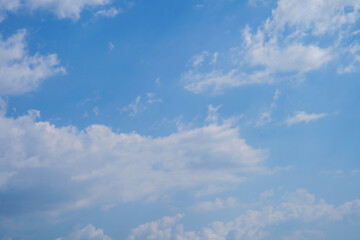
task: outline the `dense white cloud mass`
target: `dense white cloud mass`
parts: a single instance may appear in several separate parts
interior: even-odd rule
[[[247,52],[245,56],[246,60],[253,66],[264,66],[272,72],[280,71],[283,72],[307,72],[319,68],[331,59],[329,49],[323,49],[314,45],[304,45],[300,43],[296,43],[280,46],[275,40],[271,41],[266,41],[263,31],[258,31],[256,35],[251,35],[249,27],[244,30],[245,45]]]
[[[332,33],[347,24],[354,24],[360,17],[359,11],[360,7],[360,2],[357,0],[334,0],[330,1],[322,0],[307,0],[303,1],[281,0],[278,3],[277,7],[273,12],[272,21],[268,20],[266,27],[269,28],[282,29],[287,26],[296,28],[301,31],[311,31],[311,33],[316,35],[328,33],[328,32]]]
[[[21,30],[7,39],[2,39],[0,35],[0,95],[18,95],[36,89],[38,86],[44,79],[59,73],[65,73],[65,69],[63,67],[59,67],[59,61],[56,54],[52,54],[44,56],[37,53],[33,56],[29,55],[26,49],[25,36],[27,31]]]
[[[93,7],[106,5],[111,1],[107,0],[48,0],[0,0],[0,16],[2,20],[5,18],[6,12],[10,11],[11,12],[15,12],[20,9],[25,9],[31,11],[40,9],[45,10],[52,12],[59,18],[70,18],[75,20],[79,19],[81,13],[84,8],[89,7]]]
[[[210,59],[212,54],[207,51],[193,57],[190,65],[190,69],[182,75],[182,79],[185,83],[185,89],[197,93],[208,91],[217,93],[226,88],[231,88],[249,84],[272,83],[276,81],[295,79],[302,79],[307,72],[319,69],[334,59],[344,57],[345,52],[351,60],[348,66],[339,66],[338,73],[347,73],[356,71],[359,66],[359,59],[358,43],[353,36],[359,34],[353,30],[360,16],[360,2],[356,0],[338,0],[330,1],[318,0],[314,1],[310,0],[302,1],[280,0],[270,16],[262,26],[255,31],[246,25],[243,31],[243,43],[239,46],[233,48],[225,59],[221,65],[218,60],[214,63]],[[322,43],[323,37],[327,37],[326,43]]]
[[[83,228],[78,230],[71,234],[67,237],[62,237],[55,240],[111,240],[113,239],[108,236],[107,236],[104,234],[102,229],[96,229],[93,225],[89,224]]]
[[[315,121],[326,116],[328,114],[323,113],[317,114],[309,114],[303,111],[299,111],[301,112],[295,112],[294,116],[290,117],[286,120],[286,122],[289,126],[294,124],[297,123],[303,122],[308,123],[314,121]]]
[[[117,134],[107,127],[102,125],[92,125],[82,132],[71,126],[58,128],[47,122],[36,122],[39,112],[32,110],[28,115],[17,118],[0,117],[0,166],[3,171],[14,174],[7,180],[1,181],[4,189],[10,185],[13,191],[21,191],[24,186],[32,188],[50,189],[58,194],[64,194],[70,198],[58,204],[62,205],[47,210],[66,209],[82,207],[94,204],[106,204],[143,199],[154,199],[184,189],[198,189],[205,188],[210,185],[237,184],[243,181],[245,173],[266,171],[262,163],[266,156],[266,151],[255,149],[246,144],[245,140],[239,137],[237,129],[225,124],[220,125],[214,124],[190,130],[177,132],[166,137],[151,138],[134,133],[126,134]],[[48,180],[39,184],[41,178]],[[35,172],[39,174],[30,174]]]
[[[199,231],[194,231],[190,232],[184,231],[184,226],[178,223],[183,215],[172,217],[166,217],[156,221],[144,224],[132,230],[129,240],[146,239],[155,239],[168,240],[172,239],[193,240],[227,240],[232,239],[237,240],[241,239],[252,240],[256,240],[271,236],[274,231],[274,227],[284,224],[291,221],[297,221],[297,226],[300,223],[311,223],[314,227],[318,221],[323,225],[331,222],[344,220],[345,217],[351,214],[359,214],[360,206],[360,200],[348,202],[338,207],[328,204],[324,200],[316,201],[314,196],[303,189],[298,189],[295,193],[291,194],[288,199],[276,206],[269,206],[259,210],[250,210],[245,213],[234,220],[229,222],[213,222],[208,226]],[[322,239],[323,235],[321,232],[314,230],[304,230],[302,231],[296,231],[289,236],[284,236],[284,239],[302,239],[305,236],[315,237],[310,239]],[[156,237],[161,236],[161,238]]]

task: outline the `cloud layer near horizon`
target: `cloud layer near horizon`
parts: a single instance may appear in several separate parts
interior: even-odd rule
[[[285,195],[285,199],[278,204],[266,206],[258,210],[248,210],[233,220],[227,222],[217,221],[212,223],[198,231],[186,231],[184,225],[179,222],[186,216],[183,214],[178,214],[172,217],[167,216],[160,219],[142,224],[137,227],[132,229],[130,234],[127,239],[130,240],[142,240],[146,239],[167,240],[175,239],[188,240],[234,240],[245,239],[250,240],[271,239],[278,238],[286,240],[293,239],[326,239],[326,234],[317,229],[325,225],[329,225],[334,222],[340,222],[345,221],[353,215],[360,216],[360,200],[349,201],[337,207],[331,204],[326,203],[323,199],[317,201],[315,196],[304,189],[297,189],[295,192]],[[75,240],[80,239],[88,240],[95,239],[111,240],[111,238],[105,235],[101,229],[96,230],[94,226],[90,225],[80,229],[69,236],[83,236],[83,238],[76,237],[70,238]],[[288,226],[288,229],[279,233],[277,232],[279,226]],[[297,227],[289,227],[288,223],[293,223]]]

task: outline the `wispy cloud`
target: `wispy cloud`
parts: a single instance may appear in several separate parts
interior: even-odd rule
[[[110,51],[112,51],[115,47],[115,45],[111,42],[109,42],[108,45]]]
[[[315,121],[324,117],[328,115],[326,113],[314,114],[309,114],[304,111],[294,112],[294,116],[290,117],[287,118],[286,122],[288,126],[290,126],[294,124],[303,122],[307,123]]]
[[[110,8],[101,10],[100,10],[95,13],[95,16],[101,16],[109,18],[112,18],[116,16],[123,11],[121,10],[123,9],[117,9],[113,7]]]
[[[299,223],[309,223],[313,227],[318,227],[335,222],[341,221],[346,217],[359,211],[360,207],[360,200],[358,199],[351,202],[347,202],[337,207],[327,203],[324,200],[316,201],[315,196],[311,194],[304,189],[299,189],[294,193],[290,194],[288,199],[274,206],[270,205],[258,210],[249,210],[232,221],[226,222],[217,221],[210,224],[199,231],[185,231],[183,225],[178,223],[184,215],[178,215],[174,217],[165,217],[157,221],[149,222],[133,229],[128,239],[130,240],[145,239],[161,239],[167,240],[174,239],[262,239],[266,236],[276,236],[274,228],[295,220]],[[313,239],[318,239],[324,235],[320,231],[315,230],[309,231],[295,228],[290,235],[286,234],[283,239],[292,239],[291,237],[307,236],[314,237]],[[273,238],[279,239],[279,236]],[[166,232],[166,235],[162,234]]]
[[[141,96],[137,96],[136,100],[132,103],[126,106],[121,109],[121,112],[128,112],[129,114],[129,116],[135,116],[146,110],[151,105],[157,103],[161,103],[162,101],[162,99],[161,98],[157,98],[155,93],[148,93],[147,92],[145,101],[142,101],[142,100]]]
[[[147,103],[152,104],[157,103],[161,103],[162,101],[162,99],[160,98],[156,98],[156,97],[155,93],[148,93],[146,94],[147,98]]]
[[[0,1],[0,17],[5,18],[8,12],[16,12],[23,9],[29,11],[29,12],[40,9],[49,11],[55,14],[59,19],[66,18],[70,18],[76,20],[80,18],[80,15],[83,10],[88,7],[94,7],[103,6],[109,4],[110,0],[74,0],[70,1],[66,0],[49,0],[45,1],[41,0],[30,0],[26,1],[16,0],[12,0],[10,1]]]
[[[273,101],[270,105],[266,110],[261,112],[260,116],[256,122],[255,125],[257,127],[263,126],[273,121],[272,116],[274,111],[277,107],[277,101],[279,98],[281,94],[280,90],[278,89],[276,89],[274,94],[273,97]]]
[[[260,199],[263,200],[270,198],[274,196],[274,189],[270,189],[268,190],[267,190],[261,193],[260,195]]]
[[[193,207],[192,208],[193,210],[198,211],[210,212],[211,211],[217,211],[223,209],[234,208],[240,205],[237,199],[232,197],[228,197],[230,198],[223,199],[217,198],[213,201],[206,201],[199,203]]]
[[[145,110],[146,108],[141,101],[141,96],[137,96],[136,100],[132,103],[126,106],[121,109],[122,112],[129,112],[129,116],[134,116],[141,112]]]
[[[7,39],[2,39],[0,34],[0,96],[9,95],[19,95],[36,89],[43,80],[57,74],[63,74],[67,72],[64,67],[59,66],[59,61],[56,54],[44,55],[37,53],[31,57],[26,48],[26,43],[25,39],[26,35],[26,30],[20,30],[16,33]]]

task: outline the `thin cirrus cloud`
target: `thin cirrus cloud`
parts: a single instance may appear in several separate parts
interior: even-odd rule
[[[304,111],[298,111],[300,112],[295,112],[295,113],[292,117],[288,117],[286,121],[287,125],[290,126],[294,124],[303,122],[307,123],[315,121],[324,117],[328,115],[326,113],[314,114],[316,113],[309,114]]]
[[[42,211],[55,213],[68,210],[93,206],[101,206],[139,200],[156,200],[177,191],[192,189],[203,190],[210,186],[236,186],[245,181],[248,174],[255,173],[267,174],[268,170],[265,166],[267,151],[249,146],[244,139],[239,137],[238,129],[232,127],[228,124],[212,124],[197,128],[177,132],[165,137],[152,138],[134,133],[116,133],[104,125],[92,125],[82,132],[72,126],[62,127],[56,127],[48,122],[36,121],[39,116],[39,111],[31,110],[28,115],[15,118],[0,116],[0,150],[2,154],[0,158],[2,180],[2,189],[6,192],[8,188],[17,193],[19,197],[11,200],[14,206],[21,205],[27,206],[37,196],[30,194],[38,188],[47,189],[52,200],[41,199],[28,211]],[[0,203],[0,212],[7,212],[9,207]],[[40,179],[47,179],[46,183]]]
[[[28,0],[24,1],[20,0],[13,0],[11,1],[0,1],[0,20],[4,20],[6,18],[6,14],[9,12],[15,13],[20,10],[24,9],[27,11],[41,10],[45,10],[54,13],[57,17],[61,19],[66,18],[70,18],[74,20],[78,20],[82,11],[86,8],[103,6],[108,4],[111,2],[108,0],[74,0],[70,1],[66,0],[49,0],[45,1],[41,0]]]
[[[343,62],[337,72],[346,73],[357,71],[359,64],[359,49],[354,37],[356,24],[360,16],[360,5],[358,1],[349,0],[345,1],[337,0],[330,3],[319,0],[313,1],[302,1],[280,0],[270,16],[264,24],[255,30],[246,25],[242,32],[242,43],[221,55],[228,56],[223,59],[219,59],[215,64],[211,64],[211,54],[207,51],[193,57],[189,69],[183,73],[181,78],[185,85],[185,89],[197,94],[205,92],[220,93],[227,88],[232,88],[252,84],[269,84],[280,81],[297,80],[302,80],[306,73],[322,68],[335,59],[350,59],[349,63]],[[327,36],[327,44],[318,43]]]
[[[133,117],[141,113],[147,109],[150,105],[157,103],[161,103],[162,101],[162,99],[161,98],[157,98],[155,94],[150,92],[151,93],[147,93],[146,96],[145,100],[146,101],[142,100],[141,96],[137,96],[134,102],[131,103],[121,109],[121,112],[127,112],[129,116]]]
[[[232,197],[229,197],[225,199],[216,198],[214,201],[207,201],[201,202],[195,205],[192,209],[196,211],[206,212],[222,210],[223,209],[234,208],[240,205],[237,199]]]
[[[19,30],[18,32],[6,39],[0,38],[0,96],[11,95],[19,95],[36,89],[43,80],[57,74],[64,74],[66,71],[64,67],[59,66],[59,61],[56,54],[42,55],[38,53],[32,56],[27,53],[25,38],[26,36],[26,30]]]
[[[102,17],[112,18],[118,15],[118,14],[122,12],[122,9],[117,9],[113,7],[110,7],[112,8],[100,10],[95,13],[95,16],[104,16]]]

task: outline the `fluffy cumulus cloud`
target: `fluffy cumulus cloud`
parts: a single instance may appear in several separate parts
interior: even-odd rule
[[[264,24],[255,29],[246,26],[243,30],[243,40],[241,44],[231,49],[230,53],[216,54],[217,61],[212,61],[213,55],[207,51],[193,57],[188,70],[182,75],[182,79],[185,84],[185,89],[197,93],[208,91],[218,93],[227,88],[237,87],[248,84],[255,84],[272,83],[276,81],[295,80],[303,80],[306,73],[322,68],[335,59],[350,59],[346,66],[339,66],[338,73],[348,73],[356,71],[359,65],[359,51],[355,28],[360,16],[360,4],[358,0],[340,0],[328,1],[320,0],[312,1],[308,0],[303,1],[279,0],[271,15]]]
[[[300,112],[295,112],[294,116],[290,117],[287,118],[286,122],[289,126],[294,124],[303,122],[307,123],[315,121],[326,116],[328,114],[323,113],[317,114],[309,114],[304,111],[298,111]]]
[[[17,33],[4,40],[0,35],[0,96],[9,95],[18,95],[36,89],[44,79],[59,73],[65,73],[65,69],[59,66],[59,61],[56,54],[45,55],[41,55],[38,53],[32,56],[28,54],[25,41],[26,31],[20,29]]]
[[[247,144],[238,134],[238,129],[226,124],[212,124],[189,130],[177,132],[165,137],[152,138],[134,133],[116,133],[104,125],[91,125],[85,131],[80,131],[71,126],[65,127],[57,127],[49,123],[35,120],[39,117],[39,112],[33,110],[27,115],[16,118],[0,117],[0,167],[4,173],[1,182],[3,196],[7,195],[6,189],[16,192],[18,197],[12,200],[12,204],[15,209],[17,205],[32,205],[27,201],[37,201],[32,208],[36,210],[54,211],[85,207],[95,204],[105,205],[142,199],[151,200],[182,190],[191,189],[200,191],[209,186],[236,185],[244,181],[244,176],[252,172],[266,172],[264,161],[267,154],[266,150],[255,149]],[[45,198],[43,202],[30,193],[39,191],[48,194],[51,200]],[[10,210],[8,205],[0,203],[0,212]]]
[[[111,240],[113,239],[106,235],[105,235],[102,229],[97,229],[92,225],[90,224],[86,226],[85,227],[74,232],[67,237],[64,237],[58,238],[55,240]]]
[[[6,0],[0,0],[0,16],[2,21],[5,17],[7,12],[15,12],[21,9],[25,9],[29,11],[39,10],[37,9],[49,11],[55,14],[59,18],[70,18],[76,21],[80,16],[80,14],[84,8],[91,7],[102,6],[107,4],[111,1],[107,0],[71,0],[73,1],[65,0],[10,0],[12,1]]]
[[[303,31],[309,31],[313,34],[317,35],[327,33],[332,33],[347,24],[354,24],[360,16],[359,12],[360,6],[360,2],[357,0],[331,0],[333,1],[317,0],[294,1],[288,0],[279,0],[277,7],[273,12],[272,21],[267,21],[267,27],[282,29],[287,26],[296,28]]]
[[[178,222],[185,215],[181,214],[177,214],[176,216],[172,217],[165,217],[159,220],[151,222],[146,223],[141,225],[136,228],[132,229],[131,234],[128,238],[128,240],[145,239],[164,240],[171,239],[173,238],[173,234],[174,228]]]
[[[258,31],[255,35],[251,34],[250,29],[246,28],[244,31],[245,46],[247,51],[245,56],[248,62],[253,66],[262,66],[268,69],[272,72],[280,71],[281,72],[299,72],[301,73],[310,71],[319,68],[330,60],[330,49],[323,49],[315,45],[305,45],[298,43],[287,44],[281,47],[276,40],[266,41],[266,37],[262,31]]]
[[[146,239],[157,239],[168,240],[172,239],[193,240],[207,240],[212,239],[216,240],[243,239],[252,240],[267,239],[272,236],[275,232],[276,227],[284,224],[293,222],[297,226],[304,224],[309,224],[315,228],[320,221],[322,226],[333,222],[345,220],[346,216],[353,214],[359,214],[360,206],[360,200],[351,201],[337,207],[327,203],[323,200],[317,201],[314,196],[303,189],[299,189],[294,193],[288,195],[284,201],[275,206],[268,206],[258,210],[249,210],[232,221],[226,222],[214,222],[198,231],[185,231],[183,225],[179,223],[183,215],[178,215],[174,217],[166,217],[157,221],[146,223],[132,230],[129,240]],[[294,232],[284,235],[283,239],[323,239],[324,235],[322,232],[315,230],[295,230]]]

